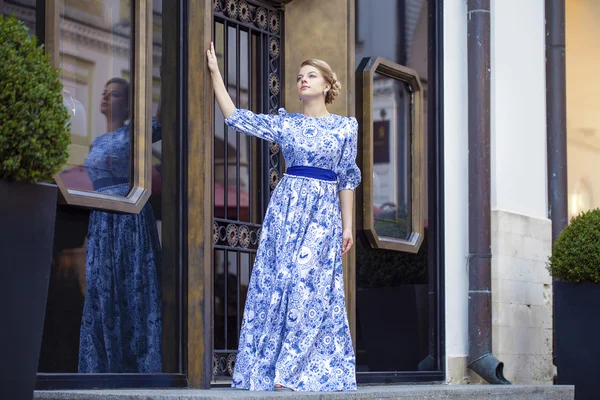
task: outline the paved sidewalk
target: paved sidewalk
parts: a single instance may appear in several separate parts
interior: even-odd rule
[[[226,388],[217,388],[209,390],[176,389],[160,390],[102,390],[56,391],[36,391],[34,400],[183,400],[206,399],[214,400],[231,399],[323,399],[344,399],[361,400],[384,399],[417,400],[555,400],[574,400],[574,390],[572,386],[553,386],[549,385],[529,386],[511,385],[507,386],[475,385],[396,385],[392,386],[361,386],[357,392],[329,393],[314,393],[285,391],[265,392],[251,392]]]

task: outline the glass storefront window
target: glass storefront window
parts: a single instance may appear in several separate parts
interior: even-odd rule
[[[431,240],[427,224],[431,219],[426,189],[419,194],[418,203],[422,209],[421,216],[416,220],[411,211],[414,177],[410,160],[417,155],[408,133],[412,128],[408,86],[375,72],[372,81],[372,110],[357,111],[357,116],[372,111],[372,148],[361,151],[373,151],[372,165],[365,167],[373,186],[373,224],[376,235],[407,240],[407,234],[419,224],[423,229],[423,242],[412,253],[375,247],[365,219],[359,220],[356,241],[356,357],[359,380],[362,373],[425,371],[435,371],[439,369],[435,347],[435,300],[435,249],[429,248]],[[364,65],[360,63],[368,57],[374,62],[380,57],[416,72],[420,80],[423,98],[422,130],[425,140],[420,144],[423,186],[428,189],[428,152],[430,148],[426,114],[428,78],[428,0],[399,1],[393,0],[370,1],[356,0],[356,73],[361,74],[373,64]],[[358,205],[366,214],[366,206]],[[357,194],[359,203],[364,195]]]
[[[60,52],[59,59],[64,87],[63,96],[65,106],[71,114],[72,142],[68,166],[59,174],[60,185],[72,194],[87,193],[93,195],[83,208],[64,203],[58,206],[52,268],[39,370],[43,373],[72,373],[93,374],[116,373],[148,374],[181,372],[178,335],[179,307],[177,300],[177,266],[163,263],[163,253],[175,250],[165,247],[164,234],[162,227],[165,214],[173,215],[174,202],[163,202],[161,86],[162,42],[162,1],[133,3],[129,0],[82,1],[60,0]],[[144,173],[136,169],[136,160],[151,168],[151,189],[148,201],[140,196],[137,209],[128,210],[119,206],[119,198],[128,199]],[[137,59],[134,50],[140,41],[134,28],[140,15],[149,15],[147,23],[151,23],[151,65]],[[149,92],[134,89],[140,81],[140,72],[150,84]],[[113,202],[101,202],[111,197]],[[138,7],[147,7],[142,13]]]
[[[29,35],[36,35],[36,22],[37,0],[3,0],[0,4],[0,12],[6,16],[15,15],[29,28]]]

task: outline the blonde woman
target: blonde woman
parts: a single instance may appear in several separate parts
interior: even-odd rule
[[[289,114],[282,108],[277,115],[255,114],[247,110],[237,109],[228,94],[219,71],[213,43],[206,53],[215,95],[228,126],[242,133],[278,143],[282,149],[288,168],[272,195],[265,217],[246,302],[232,387],[254,390],[290,389],[300,391],[333,391],[356,390],[355,359],[346,312],[342,271],[342,257],[353,245],[352,219],[353,191],[360,183],[361,175],[356,163],[357,120],[329,113],[326,105],[331,104],[340,91],[341,85],[328,64],[320,60],[306,60],[301,64],[297,77],[298,95],[303,104],[303,113]]]

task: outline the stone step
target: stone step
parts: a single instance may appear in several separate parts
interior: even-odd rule
[[[355,392],[320,393],[308,392],[277,391],[271,392],[252,392],[227,388],[216,388],[209,390],[177,389],[155,390],[85,390],[35,391],[34,400],[183,400],[206,399],[214,400],[231,399],[274,399],[278,398],[291,399],[340,399],[363,400],[381,399],[422,400],[534,400],[574,400],[574,386],[531,385],[509,385],[505,386],[483,385],[392,385],[388,386],[362,386]]]

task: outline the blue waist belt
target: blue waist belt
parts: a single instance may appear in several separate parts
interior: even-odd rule
[[[337,177],[336,173],[330,170],[316,167],[306,166],[294,166],[287,168],[286,173],[290,175],[300,176],[305,177],[312,178],[329,181],[336,181]]]

